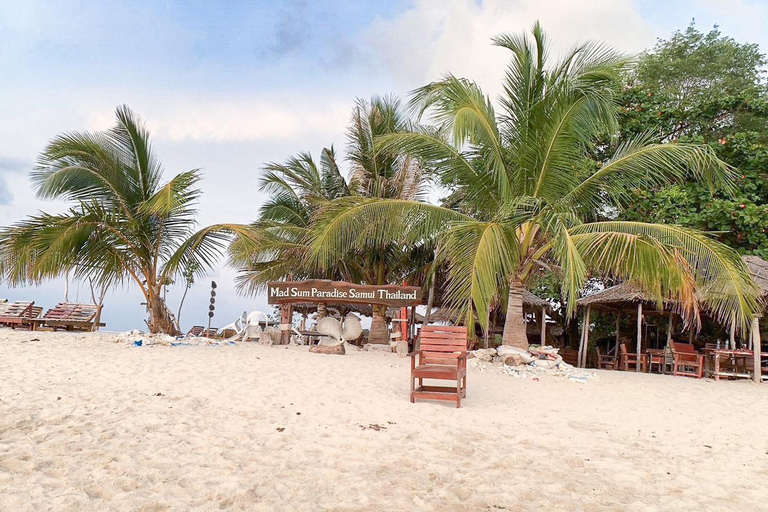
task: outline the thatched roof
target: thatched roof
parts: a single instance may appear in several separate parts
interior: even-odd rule
[[[433,312],[430,318],[430,322],[437,322],[444,323],[448,322],[453,323],[458,320],[458,315],[454,310],[447,308],[439,308],[437,311]],[[550,308],[550,303],[527,290],[525,290],[523,294],[523,303],[524,307],[533,308],[539,310],[543,307]]]
[[[650,304],[656,304],[657,302],[654,296],[646,292],[636,284],[625,282],[618,285],[610,287],[583,297],[577,301],[578,307],[584,307],[588,305],[609,305],[615,307],[620,307],[626,304],[635,304],[639,302]],[[665,304],[671,304],[667,300]]]
[[[743,259],[747,265],[754,281],[762,291],[764,295],[768,295],[768,262],[757,256],[744,256]]]

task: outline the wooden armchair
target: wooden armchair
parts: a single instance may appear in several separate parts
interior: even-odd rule
[[[411,374],[410,399],[413,404],[416,399],[447,400],[456,402],[456,408],[460,408],[461,398],[466,396],[467,349],[468,339],[466,327],[422,326],[420,333],[420,350],[411,353]],[[445,386],[423,385],[423,379],[457,381],[455,386]],[[414,384],[418,378],[418,387]]]
[[[603,354],[599,347],[596,347],[597,361],[597,366],[599,369],[618,370],[618,358],[616,354]]]
[[[679,376],[687,376],[699,378],[703,378],[704,366],[704,355],[698,353],[693,345],[671,341],[670,346],[674,359],[673,370],[674,375]]]
[[[625,343],[620,343],[619,348],[620,351],[619,356],[619,369],[625,371],[629,371],[631,366],[635,368],[639,367],[642,372],[647,372],[647,354],[628,353],[627,348]]]

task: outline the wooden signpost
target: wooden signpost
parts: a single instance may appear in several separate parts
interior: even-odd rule
[[[329,303],[351,303],[383,306],[401,308],[414,307],[422,303],[422,288],[413,286],[383,285],[364,285],[346,282],[326,280],[307,280],[303,281],[277,281],[268,283],[267,295],[269,304],[281,306],[281,322],[280,327],[284,344],[289,339],[293,313],[292,308],[293,303],[300,302],[312,302],[324,306]],[[406,320],[402,326],[404,337],[408,329]]]
[[[339,281],[321,280],[308,280],[304,281],[281,281],[268,283],[268,304],[282,304],[294,302],[352,303],[382,305],[390,307],[405,307],[418,305],[422,304],[422,288],[413,286],[383,285],[363,285]]]

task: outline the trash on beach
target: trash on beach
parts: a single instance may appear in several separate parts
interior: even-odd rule
[[[147,334],[136,330],[118,334],[117,338],[117,342],[126,343],[136,347],[163,346],[177,347],[182,346],[223,346],[236,345],[239,343],[225,339],[213,339],[205,337],[176,337],[165,334]]]
[[[533,346],[528,350],[509,346],[502,346],[495,349],[480,349],[470,352],[469,366],[481,372],[487,371],[489,364],[495,365],[500,364],[500,373],[521,379],[530,379],[538,381],[547,376],[563,379],[578,383],[587,383],[589,379],[597,379],[596,374],[573,366],[563,361],[556,348],[548,346],[543,347]]]

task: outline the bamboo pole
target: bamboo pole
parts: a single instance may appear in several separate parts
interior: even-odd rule
[[[546,345],[546,307],[542,305],[541,316],[541,324],[540,329],[541,345],[542,347]]]
[[[729,347],[731,350],[735,350],[736,348],[735,334],[736,330],[736,326],[735,315],[734,315],[731,320],[730,330],[729,337]]]
[[[752,321],[751,331],[751,335],[753,346],[753,357],[754,361],[753,366],[753,380],[758,383],[762,382],[761,348],[761,343],[759,321],[759,317],[754,317]]]
[[[578,356],[578,366],[582,368],[586,367],[586,354],[588,345],[590,316],[591,305],[587,305],[586,309],[585,309],[583,325]]]
[[[639,302],[637,310],[637,326],[636,359],[636,371],[639,372],[641,371],[641,359],[642,337],[642,310],[643,312],[642,302]]]
[[[619,355],[620,337],[620,334],[621,312],[618,312],[616,318],[616,341],[615,354],[618,358]]]
[[[671,312],[669,313],[668,326],[667,333],[666,346],[669,347],[672,340],[673,322],[673,313]]]

